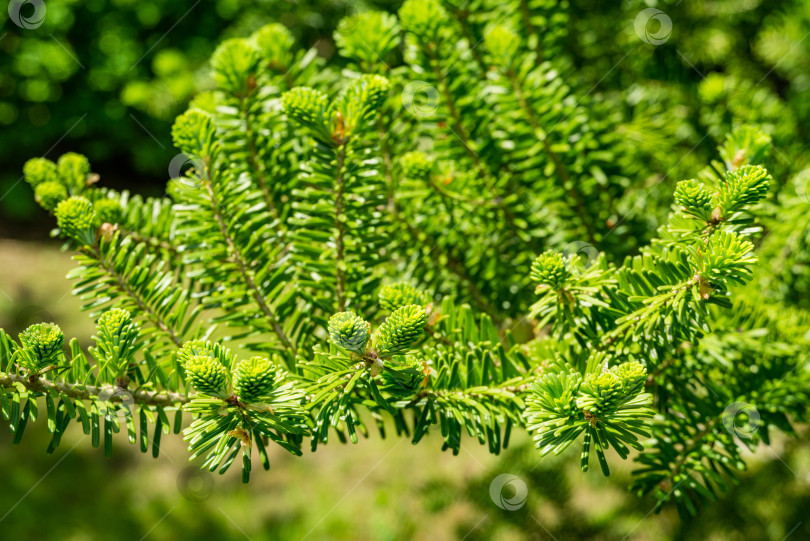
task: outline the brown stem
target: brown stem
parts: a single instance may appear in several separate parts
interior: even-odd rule
[[[104,387],[85,385],[63,382],[55,382],[40,378],[31,378],[21,375],[0,373],[0,387],[7,388],[13,387],[18,383],[24,385],[29,391],[53,394],[64,394],[69,397],[79,400],[90,400],[92,396],[98,396],[105,391]],[[111,402],[123,402],[131,397],[135,403],[146,405],[163,407],[183,405],[191,399],[186,395],[165,391],[153,391],[137,390],[132,392],[113,393],[107,400]]]

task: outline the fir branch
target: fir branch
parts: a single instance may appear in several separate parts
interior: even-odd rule
[[[83,253],[97,262],[114,281],[118,290],[132,300],[141,312],[157,329],[168,337],[174,345],[178,346],[182,345],[183,341],[178,330],[169,325],[165,320],[157,311],[153,309],[143,293],[138,291],[128,282],[127,277],[120,273],[111,260],[96,246],[84,247]],[[110,255],[114,258],[114,253]]]
[[[74,338],[67,361],[62,330],[52,323],[34,324],[13,339],[0,330],[0,409],[18,444],[26,424],[36,419],[38,398],[46,403],[52,451],[74,419],[110,454],[113,434],[123,429],[147,451],[149,422],[154,423],[153,455],[170,424],[164,408],[177,409],[173,430],[182,431],[183,411],[194,418],[183,434],[192,458],[204,457],[204,467],[225,472],[241,453],[243,482],[249,481],[254,449],[268,469],[267,441],[299,456],[307,438],[313,450],[333,437],[352,442],[393,420],[397,433],[420,443],[431,430],[441,433],[443,448],[459,453],[465,433],[497,455],[517,428],[530,434],[542,456],[577,445],[583,471],[594,454],[606,476],[614,456],[637,459],[636,491],[695,513],[697,503],[714,497],[744,462],[736,440],[719,422],[729,405],[747,398],[765,421],[746,447],[769,442],[772,430],[794,435],[793,422],[806,422],[810,375],[804,366],[808,314],[762,300],[754,311],[739,309],[742,297],[754,298],[753,276],[774,270],[757,264],[755,245],[768,247],[761,210],[784,217],[767,196],[781,187],[761,164],[771,139],[754,128],[733,129],[710,166],[675,187],[673,211],[648,246],[649,222],[671,202],[663,197],[641,220],[616,225],[613,213],[629,208],[631,180],[661,173],[618,137],[626,95],[581,96],[567,56],[556,54],[566,40],[567,11],[556,4],[529,0],[501,5],[449,6],[440,0],[405,0],[397,16],[371,10],[347,16],[334,40],[346,61],[334,70],[313,50],[297,52],[292,34],[279,24],[267,25],[248,38],[228,39],[215,50],[211,63],[218,91],[202,94],[173,126],[173,141],[194,166],[170,181],[168,199],[145,200],[97,187],[87,158],[69,152],[56,163],[38,157],[23,168],[36,201],[55,216],[59,234],[77,251],[76,291],[99,320],[89,360]],[[399,104],[396,92],[423,76],[440,115]],[[803,236],[781,232],[797,249],[761,252],[762,260],[791,269]],[[130,393],[139,407],[140,437],[131,415],[122,424],[116,417]],[[584,234],[593,246],[604,224],[618,231],[599,247],[564,244]],[[639,139],[663,154],[675,152],[667,137]],[[534,296],[522,290],[527,275],[537,284]],[[209,326],[196,325],[205,309]],[[392,283],[404,274],[415,282]],[[220,322],[234,334],[217,332]],[[240,358],[244,348],[259,354]]]
[[[408,232],[411,239],[429,249],[429,254],[436,253],[439,257],[443,257],[447,262],[449,270],[460,279],[476,306],[487,314],[493,314],[495,318],[498,312],[485,297],[465,268],[463,262],[443,247],[441,243],[435,238],[431,238],[426,232],[416,229],[408,218],[404,216],[399,206],[395,201],[394,215],[400,224],[405,227]],[[424,239],[430,239],[426,243]]]
[[[257,286],[247,263],[243,258],[239,246],[232,237],[224,220],[221,204],[210,181],[204,179],[202,183],[207,193],[215,220],[221,236],[228,246],[228,251],[237,267],[242,278],[256,304],[264,314],[276,334],[286,349],[292,353],[292,357],[296,357],[297,349],[285,332],[276,315],[269,305],[262,292]],[[211,174],[210,166],[206,165],[209,174]],[[207,178],[206,174],[203,178]]]

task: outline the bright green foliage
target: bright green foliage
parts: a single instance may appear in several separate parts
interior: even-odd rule
[[[754,248],[752,243],[733,232],[718,230],[709,237],[705,246],[701,247],[694,247],[692,257],[697,273],[700,277],[725,288],[729,283],[746,284],[752,277],[751,265],[756,262],[756,257],[752,253]]]
[[[294,56],[294,47],[295,41],[288,29],[284,26],[280,24],[268,24],[259,29],[252,37],[253,41],[260,52],[262,57],[268,68],[283,75],[290,69]]]
[[[592,415],[598,418],[606,412],[613,410],[623,397],[624,394],[621,380],[611,371],[606,371],[596,374],[588,374],[579,389],[580,396],[577,400],[577,406]]]
[[[18,172],[27,157],[39,155],[59,140],[61,148],[89,136],[94,140],[89,153],[103,171],[124,171],[146,182],[150,192],[163,187],[167,163],[177,152],[167,146],[161,136],[167,134],[175,117],[182,112],[196,93],[211,88],[211,78],[206,75],[210,57],[220,39],[236,36],[274,20],[293,26],[298,43],[328,42],[330,34],[348,7],[342,2],[309,2],[217,0],[196,5],[159,0],[105,2],[102,9],[94,10],[75,0],[49,0],[38,2],[15,0],[4,4],[6,54],[0,61],[3,77],[0,122],[5,136],[0,147],[0,161],[5,167],[0,177],[0,192],[5,193],[21,177]],[[28,195],[27,186],[19,185],[0,204],[9,220],[30,212],[31,206],[21,204]],[[42,16],[40,28],[23,28],[14,23],[11,13],[18,12],[25,19],[33,15],[37,5],[37,17]],[[162,141],[158,146],[142,126]],[[298,53],[299,46],[289,52],[291,57]],[[276,72],[280,75],[289,71],[286,67]],[[176,23],[170,37],[166,32]],[[290,32],[284,28],[289,45]]]
[[[276,367],[268,358],[255,356],[247,360],[239,361],[233,371],[233,382],[234,392],[240,401],[248,403],[258,402],[272,393],[276,378]]]
[[[647,379],[647,373],[644,365],[636,361],[630,361],[617,366],[611,369],[620,380],[623,388],[626,392],[636,392]]]
[[[582,383],[582,376],[578,373],[563,373],[551,373],[541,376],[533,385],[533,396],[528,401],[529,409],[527,415],[531,415],[532,419],[542,421],[544,427],[556,430],[577,419],[580,413],[576,398],[579,389]],[[540,430],[539,425],[535,430]]]
[[[199,392],[183,408],[195,415],[195,421],[184,432],[184,439],[188,441],[192,459],[207,452],[205,467],[224,472],[241,451],[243,456],[243,481],[248,482],[251,468],[250,459],[254,443],[266,470],[269,464],[263,441],[266,437],[294,454],[300,455],[300,436],[306,433],[306,417],[300,405],[301,393],[291,382],[283,382],[284,375],[279,372],[277,365],[265,357],[255,356],[240,362],[226,348],[208,341],[199,340],[185,343],[176,355],[182,364],[189,382]]]
[[[211,63],[215,78],[219,86],[239,97],[244,97],[255,89],[256,81],[250,77],[259,60],[258,50],[250,43],[241,39],[232,39],[224,42],[218,47],[212,56]]]
[[[389,89],[389,81],[384,77],[376,75],[363,75],[358,80],[351,83],[347,88],[344,94],[340,96],[335,105],[336,110],[343,116],[343,126],[338,125],[337,128],[343,130],[346,137],[353,135],[357,132],[359,127],[365,125],[373,120],[382,104],[386,100]]]
[[[179,362],[184,365],[193,358],[198,357],[208,357],[228,368],[232,367],[235,362],[236,357],[226,348],[220,344],[211,342],[207,340],[194,340],[185,343],[177,352],[177,357]]]
[[[47,182],[60,182],[60,176],[56,164],[45,158],[32,158],[25,163],[23,170],[25,179],[31,186],[36,187],[41,184]]]
[[[644,392],[643,383],[646,379],[646,369],[637,361],[630,361],[606,370],[589,373],[583,378],[577,373],[548,374],[541,377],[533,386],[527,402],[526,416],[528,430],[535,432],[535,441],[542,454],[562,452],[584,432],[585,436],[581,458],[583,471],[587,471],[589,463],[590,445],[594,445],[600,465],[607,476],[609,470],[604,452],[611,447],[622,457],[627,457],[630,447],[639,450],[644,449],[637,436],[649,436],[645,419],[652,417],[653,413],[649,408],[652,403],[652,395]]]
[[[434,165],[424,153],[415,151],[406,153],[398,160],[404,177],[416,180],[428,180],[434,169]]]
[[[360,124],[370,121],[387,95],[389,84],[386,78],[376,75],[364,75],[348,85],[346,89],[330,104],[327,96],[317,90],[305,87],[293,89],[282,96],[282,103],[287,114],[301,124],[312,129],[314,135],[323,141],[338,146],[345,145],[350,137],[356,133]]]
[[[53,211],[60,202],[66,199],[68,195],[80,195],[85,189],[89,181],[91,171],[89,162],[85,156],[70,152],[62,155],[56,163],[44,158],[35,158],[28,161],[24,167],[25,180],[34,188],[36,201],[46,210]]]
[[[114,199],[103,198],[105,199],[99,199],[94,202],[94,209],[97,220],[97,226],[106,223],[117,224],[122,222],[124,217],[123,210],[119,201]]]
[[[375,11],[367,11],[354,14],[344,18],[338,23],[334,38],[342,56],[352,59],[369,69],[381,60],[385,61],[398,43],[399,29],[397,18],[393,15],[387,13]]]
[[[408,305],[413,305],[426,306],[429,302],[429,298],[426,293],[405,282],[401,282],[392,285],[384,286],[379,293],[379,302],[382,309],[388,312],[393,312],[399,308]]]
[[[209,154],[212,143],[214,128],[210,115],[200,110],[191,109],[178,117],[172,128],[172,139],[175,145],[184,152],[194,156],[205,156]]]
[[[337,346],[359,355],[364,355],[370,332],[370,324],[352,312],[343,312],[333,315],[329,320],[328,328],[330,338],[333,344]]]
[[[761,200],[767,195],[772,179],[766,170],[762,166],[743,165],[742,167],[727,172],[717,194],[717,203],[722,216],[729,216],[736,212]]]
[[[485,36],[485,41],[486,49],[493,58],[494,64],[502,66],[513,66],[519,59],[518,53],[520,40],[514,31],[503,25],[496,25]]]
[[[79,194],[86,188],[88,177],[91,171],[89,160],[84,156],[73,152],[69,152],[64,154],[58,159],[57,164],[58,172],[62,182],[72,194]]]
[[[58,226],[66,235],[83,244],[87,245],[91,245],[95,243],[97,217],[93,205],[89,200],[82,196],[73,196],[57,204],[55,211]]]
[[[531,272],[531,278],[540,284],[547,286],[556,291],[562,289],[565,285],[567,280],[570,276],[569,263],[561,253],[553,251],[547,251],[542,254],[532,263]]]
[[[726,135],[726,140],[720,154],[727,170],[734,171],[742,164],[764,165],[768,151],[772,144],[771,136],[753,126],[742,126]]]
[[[643,389],[641,385],[646,379],[646,369],[638,361],[631,361],[599,373],[592,373],[587,375],[579,389],[579,396],[577,400],[577,407],[599,418],[608,416],[622,407],[624,403],[639,396]],[[651,395],[645,397],[651,404]]]
[[[331,119],[328,109],[328,97],[320,91],[306,87],[298,87],[285,93],[282,97],[282,104],[288,116],[303,125],[311,128],[328,139],[332,135],[328,129]]]
[[[99,363],[100,371],[109,371],[113,378],[118,378],[126,374],[134,360],[134,356],[138,349],[136,343],[140,335],[140,331],[137,324],[133,322],[130,312],[126,310],[114,308],[103,313],[97,322],[97,334],[94,338],[97,346],[90,350]]]
[[[784,295],[760,299],[751,292],[784,271],[782,261],[802,261],[771,246],[763,225],[776,226],[784,197],[792,217],[808,214],[769,173],[768,136],[755,125],[778,120],[768,109],[752,128],[713,117],[716,106],[693,111],[720,144],[709,166],[701,169],[689,150],[701,143],[672,102],[643,87],[639,95],[594,93],[564,54],[570,20],[563,5],[536,2],[462,6],[449,2],[408,0],[397,17],[371,11],[347,18],[335,39],[346,58],[331,64],[298,47],[277,24],[222,44],[212,60],[216,89],[199,96],[173,126],[172,138],[191,166],[174,172],[165,198],[144,199],[91,184],[56,208],[57,224],[76,250],[75,289],[94,318],[115,309],[128,310],[141,333],[115,370],[97,371],[110,355],[90,363],[72,341],[69,366],[34,384],[17,374],[18,366],[0,355],[0,377],[7,395],[29,413],[9,416],[17,440],[38,396],[67,400],[78,412],[51,414],[55,445],[72,418],[106,447],[118,425],[99,427],[98,402],[119,406],[121,399],[101,399],[110,380],[133,395],[140,433],[127,429],[143,450],[159,451],[160,434],[193,418],[183,433],[192,457],[204,457],[204,467],[223,472],[241,455],[244,481],[250,477],[253,452],[269,467],[265,443],[272,441],[295,455],[338,440],[355,442],[376,428],[421,442],[428,433],[440,434],[442,448],[458,454],[469,438],[500,454],[516,431],[531,435],[543,455],[576,446],[586,470],[594,452],[605,475],[613,453],[639,463],[631,488],[691,512],[702,501],[718,495],[746,460],[723,420],[734,402],[750,402],[767,422],[746,446],[769,441],[770,430],[793,434],[792,422],[806,422],[810,376],[804,366],[809,316],[800,307],[785,315]],[[701,82],[701,101],[726,100],[726,79]],[[653,190],[650,182],[667,182],[674,167],[689,181]],[[24,348],[0,333],[0,354]],[[114,228],[97,206],[117,204]],[[807,241],[799,235],[786,245],[800,253]],[[637,99],[651,107],[630,121],[622,116],[638,111]],[[240,363],[228,348],[249,352]],[[627,56],[627,64],[645,61],[641,54]],[[758,92],[741,82],[744,96]]]
[[[223,397],[228,395],[230,382],[229,373],[219,360],[213,357],[205,355],[190,356],[183,364],[188,380],[195,389],[201,393],[218,397]]]
[[[196,418],[184,432],[184,439],[188,441],[192,459],[205,455],[203,466],[211,471],[225,472],[241,452],[242,456],[242,481],[248,483],[252,467],[251,458],[254,446],[266,471],[270,466],[264,441],[271,440],[294,455],[301,455],[300,445],[301,439],[307,432],[307,417],[300,405],[301,395],[290,383],[277,386],[271,392],[264,392],[267,386],[261,385],[263,392],[261,404],[244,404],[237,400],[214,398],[194,398],[184,408]]]
[[[57,205],[68,197],[67,189],[61,183],[54,181],[46,181],[37,185],[35,189],[35,199],[40,206],[49,211],[54,211]]]
[[[676,204],[688,215],[709,222],[730,219],[735,213],[760,201],[767,195],[772,179],[768,173],[761,165],[743,165],[738,168],[731,169],[725,173],[716,192],[712,194],[704,184],[693,179],[679,182],[676,187],[675,196]],[[724,148],[728,148],[733,141],[729,142]]]
[[[415,35],[421,40],[430,40],[435,38],[443,28],[446,23],[448,16],[446,11],[438,0],[428,0],[424,1],[416,0],[406,0],[401,7],[398,13],[402,26]]]
[[[36,373],[59,360],[63,351],[64,335],[60,327],[52,323],[42,323],[32,325],[20,333],[19,339],[22,347],[18,352],[18,361],[22,367],[32,373]]]
[[[409,350],[423,336],[424,328],[427,322],[427,315],[423,306],[413,305],[406,305],[398,308],[382,323],[374,337],[374,347],[380,357],[384,357],[403,354]]]

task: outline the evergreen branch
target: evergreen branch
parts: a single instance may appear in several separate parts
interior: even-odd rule
[[[369,10],[344,18],[334,40],[345,61],[335,70],[313,50],[297,52],[292,34],[280,25],[266,25],[249,37],[223,41],[210,60],[217,91],[201,95],[173,126],[173,141],[194,166],[172,176],[168,199],[147,200],[98,187],[87,158],[69,152],[55,163],[41,157],[27,162],[24,173],[38,203],[55,216],[59,234],[77,251],[76,290],[99,321],[87,356],[73,339],[68,363],[62,330],[53,323],[34,323],[14,339],[0,331],[0,413],[12,429],[15,444],[44,401],[53,451],[73,419],[110,455],[113,435],[123,429],[147,451],[149,422],[154,423],[153,455],[170,425],[165,409],[177,410],[172,428],[186,440],[191,458],[203,457],[203,467],[224,472],[242,455],[242,481],[250,479],[255,451],[268,469],[267,442],[299,456],[308,438],[312,450],[334,438],[354,442],[392,420],[397,434],[420,443],[431,430],[441,433],[443,449],[459,453],[465,433],[495,454],[507,447],[513,429],[528,432],[542,456],[578,446],[583,471],[595,454],[603,474],[609,474],[612,448],[622,461],[634,453],[638,467],[633,489],[694,514],[699,503],[716,497],[745,462],[738,443],[752,449],[777,430],[794,436],[793,423],[807,421],[810,375],[805,365],[808,316],[802,309],[786,310],[783,296],[800,288],[800,276],[783,279],[801,253],[803,236],[774,226],[787,215],[767,196],[781,188],[762,165],[770,139],[755,128],[735,128],[718,150],[718,161],[676,186],[672,211],[649,244],[653,224],[671,201],[650,197],[650,211],[632,221],[615,218],[635,205],[632,179],[661,178],[662,156],[675,152],[672,133],[692,130],[661,101],[661,137],[652,137],[646,114],[628,129],[622,117],[639,96],[656,103],[641,85],[637,95],[584,95],[566,54],[568,14],[558,4],[535,0],[488,5],[448,5],[440,0],[405,0],[397,15]],[[764,421],[752,435],[729,432],[727,410],[746,399]],[[405,99],[420,77],[428,79],[429,112]],[[132,415],[121,422],[129,393],[139,407],[140,437]],[[795,247],[788,253],[761,237],[765,230]],[[601,254],[592,246],[605,226],[617,232],[600,240]],[[535,297],[522,291],[527,274],[536,284]],[[635,142],[618,139],[630,130],[642,134]],[[723,86],[712,84],[701,90],[701,99]],[[183,431],[183,411],[193,418]],[[208,326],[196,325],[205,310]],[[233,335],[216,332],[221,322]]]
[[[88,246],[83,249],[82,254],[88,257],[102,268],[107,275],[111,278],[116,289],[130,299],[138,309],[139,313],[145,317],[176,346],[182,345],[183,340],[178,329],[169,324],[163,316],[149,303],[146,293],[137,289],[129,280],[127,276],[122,272],[120,265],[116,265],[116,259],[123,250],[118,250],[130,247],[125,245],[126,241],[120,242],[117,233],[109,243],[102,242],[99,246]],[[163,281],[156,275],[157,281]],[[142,243],[135,246],[144,246]]]
[[[160,251],[168,253],[173,261],[179,260],[180,253],[176,247],[169,242],[156,237],[142,235],[136,231],[132,231],[124,229],[123,232],[124,235],[130,237],[137,243],[145,244]]]

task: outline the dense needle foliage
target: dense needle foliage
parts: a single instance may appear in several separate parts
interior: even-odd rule
[[[286,27],[271,23],[247,38],[225,40],[210,59],[217,90],[198,95],[171,130],[179,152],[165,198],[149,199],[105,188],[83,155],[67,153],[54,162],[38,157],[27,162],[24,172],[38,202],[51,212],[79,267],[70,276],[98,328],[89,353],[50,323],[36,324],[15,338],[0,332],[0,401],[17,443],[39,414],[37,398],[43,398],[53,451],[74,420],[110,455],[113,433],[127,431],[130,442],[157,456],[162,434],[182,432],[192,458],[203,457],[203,467],[224,472],[241,455],[244,482],[249,481],[254,454],[269,469],[266,445],[278,445],[296,455],[335,439],[355,442],[375,429],[419,442],[431,429],[441,434],[444,449],[458,454],[464,438],[477,440],[495,454],[507,446],[514,429],[529,432],[541,455],[578,448],[583,471],[596,464],[608,476],[611,462],[632,457],[638,463],[633,490],[693,514],[701,502],[715,498],[745,465],[744,452],[806,420],[810,395],[806,363],[808,315],[768,284],[782,269],[756,254],[774,249],[768,234],[791,207],[773,197],[785,183],[767,171],[771,136],[755,124],[732,126],[712,162],[675,186],[672,197],[650,199],[648,214],[624,212],[639,202],[634,179],[654,176],[654,164],[620,131],[607,106],[566,82],[574,68],[553,58],[565,20],[564,11],[544,2],[500,2],[469,14],[437,0],[407,0],[396,15],[371,10],[351,15],[340,22],[334,39],[349,67],[337,71],[308,51],[299,50]],[[653,235],[648,228],[663,198],[670,213]]]

